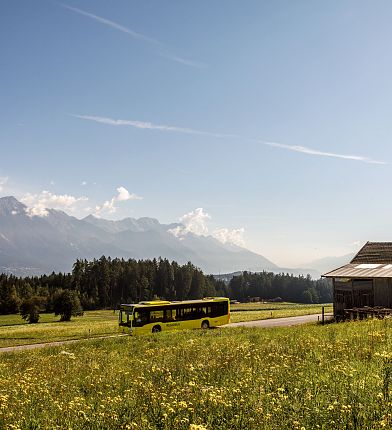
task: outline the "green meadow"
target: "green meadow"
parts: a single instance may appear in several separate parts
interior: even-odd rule
[[[333,312],[332,304],[300,304],[283,302],[285,303],[242,303],[231,305],[231,322],[237,322],[268,319],[273,318],[291,317],[321,313],[323,305],[326,313]]]
[[[113,310],[101,310],[99,311],[89,311],[85,312],[83,317],[72,318],[71,322],[59,322],[59,318],[52,314],[41,314],[39,323],[35,324],[28,324],[22,319],[20,315],[0,315],[0,347],[14,346],[28,344],[85,338],[97,336],[113,335],[119,333],[118,322],[118,312],[114,313]],[[231,322],[236,322],[312,314],[321,312],[321,305],[309,305],[286,303],[270,304],[272,303],[250,303],[248,304],[236,304],[232,306],[231,318]],[[326,307],[326,312],[332,311],[332,306]]]
[[[62,340],[67,340],[108,335],[119,333],[118,320],[118,313],[113,313],[113,311],[89,311],[84,313],[84,316],[72,318],[70,322],[59,322],[59,316],[55,317],[54,314],[41,314],[40,322],[36,324],[28,324],[23,321],[19,315],[4,315],[0,317],[0,347],[13,346]]]
[[[344,323],[269,329],[235,328],[185,331],[132,338],[128,336],[101,340],[94,340],[24,352],[0,354],[0,429],[88,429],[195,430],[236,429],[240,430],[279,429],[311,430],[316,429],[392,429],[392,319]]]

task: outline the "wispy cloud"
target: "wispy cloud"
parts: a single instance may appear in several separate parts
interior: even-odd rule
[[[178,63],[188,66],[203,69],[208,67],[209,66],[205,63],[188,59],[183,58],[169,53],[161,53],[160,55],[163,57]]]
[[[205,68],[208,66],[204,63],[181,57],[172,53],[168,52],[169,47],[165,44],[158,40],[135,31],[129,28],[108,19],[78,8],[70,6],[66,4],[60,3],[62,7],[63,7],[73,12],[84,16],[94,20],[102,24],[110,27],[118,31],[125,33],[133,38],[160,48],[164,52],[160,52],[157,54],[172,61],[191,67],[201,68]]]
[[[8,181],[8,177],[0,177],[0,191],[3,191],[4,187],[7,183]]]
[[[72,114],[70,115],[77,118],[114,126],[129,126],[140,129],[182,133],[220,138],[240,139],[244,142],[256,142],[268,146],[309,155],[342,159],[363,162],[363,163],[385,165],[390,163],[383,161],[375,160],[365,156],[357,155],[344,154],[322,151],[302,146],[290,145],[263,140],[259,139],[249,138],[235,134],[218,133],[187,128],[169,125],[164,125],[154,124],[150,122],[145,122],[133,120],[111,119],[113,118],[87,115],[78,115]]]
[[[70,6],[65,4],[60,4],[65,8],[79,14],[90,18],[100,23],[111,27],[117,30],[127,34],[136,39],[142,40],[142,41],[157,45],[163,46],[163,44],[157,40],[137,32],[119,24],[107,19],[88,12],[75,7]]]
[[[115,119],[105,117],[86,115],[79,115],[71,114],[71,116],[82,119],[96,122],[109,125],[116,126],[129,126],[140,129],[153,130],[183,133],[197,135],[201,135],[220,138],[240,138],[236,135],[216,133],[175,126],[154,124],[150,122],[145,122],[133,120],[129,120]]]
[[[279,143],[263,141],[258,141],[265,145],[273,147],[306,154],[325,157],[328,157],[344,159],[356,161],[360,161],[365,163],[374,164],[380,164],[384,165],[389,163],[382,161],[374,160],[370,158],[364,156],[352,155],[341,154],[321,151],[301,146],[289,145]]]

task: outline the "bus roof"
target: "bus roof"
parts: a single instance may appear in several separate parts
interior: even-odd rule
[[[165,301],[161,300],[151,301],[143,301],[138,303],[128,304],[121,304],[120,306],[148,307],[155,306],[159,306],[180,305],[185,304],[194,305],[208,303],[225,301],[229,301],[229,299],[225,297],[209,297],[197,300],[174,301]]]

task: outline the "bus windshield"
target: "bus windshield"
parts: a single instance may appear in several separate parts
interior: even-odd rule
[[[120,325],[127,326],[131,327],[132,319],[133,312],[134,306],[125,306],[127,307],[123,307],[120,309],[119,320]]]

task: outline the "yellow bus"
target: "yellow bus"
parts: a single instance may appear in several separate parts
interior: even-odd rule
[[[150,333],[156,333],[162,331],[201,328],[206,329],[226,324],[230,322],[230,302],[228,298],[220,297],[211,297],[198,300],[176,301],[143,301],[137,304],[120,304],[119,325],[123,332],[128,332],[134,335]]]

